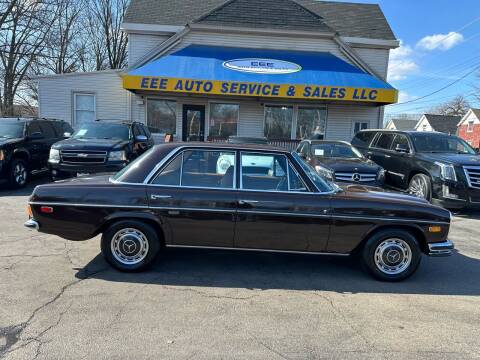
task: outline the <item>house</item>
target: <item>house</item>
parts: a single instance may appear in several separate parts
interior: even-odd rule
[[[415,131],[434,131],[454,135],[457,133],[457,125],[462,117],[460,116],[440,115],[428,114],[424,114],[420,119],[415,127]]]
[[[458,136],[459,136],[466,141],[473,147],[479,149],[480,147],[480,109],[471,108],[460,121],[457,125],[458,125]]]
[[[173,135],[175,140],[224,141],[229,135],[266,137],[270,140],[291,143],[314,135],[329,139],[350,140],[356,131],[366,128],[380,128],[383,124],[384,105],[397,102],[398,91],[386,82],[390,50],[400,46],[379,6],[372,4],[303,0],[264,0],[261,7],[254,0],[132,0],[122,25],[129,38],[129,69],[43,76],[39,78],[39,106],[40,116],[66,119],[75,127],[84,121],[91,121],[97,118],[115,118],[145,122],[153,133]]]
[[[405,119],[391,119],[387,124],[384,129],[393,130],[406,131],[410,130],[414,130],[415,127],[418,122],[418,120]]]

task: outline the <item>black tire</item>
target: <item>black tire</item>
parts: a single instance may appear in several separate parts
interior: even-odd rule
[[[363,248],[362,255],[362,262],[370,273],[376,278],[383,281],[395,282],[403,280],[411,276],[417,269],[420,263],[422,254],[420,247],[417,240],[410,232],[399,229],[386,229],[376,233],[368,240]]]
[[[24,187],[27,183],[29,179],[29,174],[27,162],[24,160],[19,158],[15,158],[11,160],[10,165],[8,171],[8,181],[10,186],[14,188],[20,188]]]
[[[432,194],[432,187],[430,179],[427,175],[423,174],[415,174],[411,179],[409,183],[408,192],[410,194],[424,199],[431,202]]]
[[[103,234],[101,241],[101,250],[104,257],[108,263],[120,271],[129,272],[136,272],[141,271],[148,267],[155,259],[160,249],[160,240],[157,233],[153,227],[141,221],[135,220],[122,220],[111,224]]]

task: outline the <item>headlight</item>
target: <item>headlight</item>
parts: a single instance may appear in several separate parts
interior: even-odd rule
[[[324,177],[329,180],[333,180],[333,172],[330,170],[323,167],[319,165],[316,165],[315,168],[318,174]]]
[[[50,149],[49,158],[49,162],[52,163],[59,163],[60,161],[60,151],[57,149]]]
[[[441,178],[444,180],[458,181],[457,180],[456,174],[454,166],[450,164],[446,164],[438,162],[435,162],[435,164],[439,166],[441,170]]]
[[[121,150],[123,151],[111,151],[109,154],[108,160],[111,161],[126,161],[126,155],[125,151]]]
[[[386,173],[385,169],[381,168],[378,173],[378,180],[382,180],[385,179],[385,175]]]

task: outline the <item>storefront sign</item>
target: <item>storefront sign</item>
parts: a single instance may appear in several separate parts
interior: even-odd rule
[[[327,86],[318,85],[278,84],[247,82],[219,81],[185,79],[129,75],[123,76],[123,88],[131,90],[156,91],[163,92],[236,96],[303,99],[326,100],[353,101],[383,103],[393,103],[397,101],[397,90],[393,89],[381,89]]]
[[[291,62],[280,60],[271,59],[251,58],[247,58],[245,59],[239,59],[231,60],[223,62],[223,67],[231,70],[250,73],[263,74],[288,74],[298,72],[303,68],[299,65]]]

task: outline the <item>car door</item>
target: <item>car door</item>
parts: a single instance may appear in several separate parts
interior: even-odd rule
[[[41,154],[41,160],[40,158],[41,167],[47,167],[50,149],[52,145],[62,139],[58,137],[54,127],[51,121],[46,120],[38,121],[44,137],[42,139],[40,148]]]
[[[412,148],[406,135],[402,134],[396,134],[391,147],[391,157],[389,161],[388,179],[390,184],[395,187],[405,189],[408,185],[408,175],[411,171],[414,159],[413,160]]]
[[[235,188],[235,151],[225,150],[197,149],[185,149],[165,166],[160,171],[147,187],[150,207],[155,214],[164,225],[166,240],[167,245],[184,246],[233,247],[233,240],[237,200]],[[218,161],[229,160],[227,171],[219,171]]]
[[[234,242],[236,248],[247,248],[292,251],[324,251],[328,240],[330,224],[330,219],[328,215],[330,204],[329,197],[309,190],[300,175],[285,154],[275,153],[242,151],[240,155],[238,208]]]
[[[387,132],[383,132],[378,134],[377,138],[373,142],[371,147],[367,153],[367,157],[385,169],[389,171],[391,154],[390,150],[395,136],[394,133]]]
[[[33,121],[27,123],[26,131],[26,146],[30,154],[30,158],[29,165],[30,170],[37,170],[43,167],[45,162],[44,158],[45,154],[44,137],[42,129],[40,126],[39,121]]]

